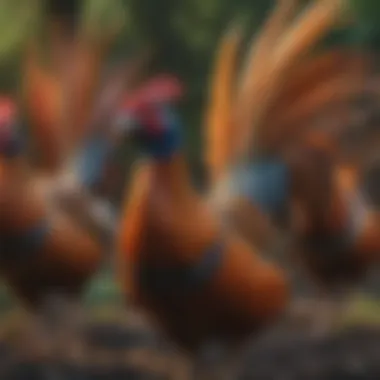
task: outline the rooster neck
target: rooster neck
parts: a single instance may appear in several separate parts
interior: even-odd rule
[[[169,159],[164,161],[163,160],[159,160],[152,162],[154,177],[154,184],[169,197],[173,197],[173,199],[178,200],[187,198],[188,196],[192,194],[192,186],[188,168],[185,157],[182,153],[177,153]]]
[[[143,219],[140,238],[141,246],[138,251],[142,254],[141,259],[162,264],[175,265],[180,265],[197,261],[209,246],[213,244],[219,232],[219,224],[215,222],[212,213],[197,193],[192,185],[185,157],[180,152],[165,161],[150,161],[150,167],[151,179],[145,203],[145,213]]]

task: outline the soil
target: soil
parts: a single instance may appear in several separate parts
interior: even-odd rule
[[[199,379],[191,375],[190,368],[178,352],[151,330],[137,329],[114,323],[98,323],[87,326],[84,332],[87,354],[79,359],[32,360],[18,357],[8,344],[0,343],[0,379],[5,380],[134,380]],[[340,332],[333,336],[317,339],[311,337],[303,332],[280,332],[260,341],[253,342],[245,354],[237,376],[232,380],[268,380],[272,379],[301,380],[361,380],[380,379],[380,330],[372,327],[357,327]]]

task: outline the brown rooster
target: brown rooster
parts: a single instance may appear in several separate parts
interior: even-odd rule
[[[133,188],[123,216],[120,241],[121,261],[119,265],[125,291],[158,320],[166,332],[184,348],[195,351],[206,341],[213,338],[229,343],[238,342],[270,322],[285,310],[287,302],[287,284],[283,273],[258,257],[258,248],[253,248],[232,226],[220,221],[220,208],[212,204],[215,194],[212,190],[208,200],[202,200],[193,190],[180,147],[179,126],[175,116],[159,104],[155,91],[151,91],[149,102],[136,96],[140,101],[130,102],[120,117],[129,130],[137,139],[149,157],[134,179]],[[273,69],[276,81],[272,80],[267,94],[263,97],[268,104],[279,84],[307,49],[332,25],[339,12],[339,3],[323,1],[309,7],[285,37],[288,47],[278,52]],[[217,98],[208,123],[214,149],[209,156],[210,169],[215,188],[222,182],[240,152],[240,141],[235,144],[232,126],[235,122],[230,106],[231,95],[222,88],[216,90]],[[292,4],[281,1],[265,27],[266,33],[259,40],[255,53],[264,55],[266,65],[271,60],[269,47],[289,16]],[[263,88],[263,84],[254,86],[251,77],[241,81],[238,99],[251,99],[257,102],[256,111],[265,103],[258,100],[258,90]],[[242,120],[243,125],[249,132],[252,120],[245,101],[237,104],[235,113],[247,114]],[[234,65],[234,59],[226,59],[221,69],[231,91],[231,69]],[[265,218],[254,203],[248,210],[255,210],[256,223],[265,223]],[[259,69],[251,66],[254,58],[249,56],[247,72],[257,79]],[[234,35],[233,42],[226,48],[230,53],[236,51],[236,40]],[[305,30],[306,25],[310,28],[306,37],[300,37]],[[267,67],[270,76],[271,65],[263,66],[259,68]]]
[[[83,192],[82,179],[72,172],[70,154],[82,145],[81,139],[87,136],[86,128],[93,99],[93,87],[97,80],[104,51],[100,54],[96,45],[87,45],[81,40],[75,45],[76,53],[71,56],[73,62],[84,62],[83,45],[87,50],[87,71],[73,70],[69,76],[62,72],[55,76],[41,70],[35,48],[28,51],[24,81],[26,108],[35,141],[42,159],[39,166],[30,165],[24,147],[19,143],[21,134],[17,124],[15,105],[11,102],[4,105],[4,116],[1,122],[0,155],[1,170],[0,217],[1,274],[5,282],[17,297],[38,320],[32,327],[43,333],[49,329],[48,323],[54,322],[53,333],[60,333],[60,327],[78,322],[77,304],[86,284],[99,267],[104,246],[97,236],[98,230],[92,221],[94,215],[82,219],[83,209],[74,214],[66,211],[59,202],[62,196],[72,196],[87,201],[89,211],[93,205]],[[65,112],[69,113],[72,119],[64,119]],[[67,127],[69,120],[72,126],[73,130]],[[67,104],[68,95],[73,103]],[[49,319],[40,321],[41,316]],[[63,80],[68,88],[63,88]],[[76,73],[75,80],[70,79]]]
[[[254,58],[247,66],[255,69],[256,76],[243,76],[242,82],[243,90],[231,88],[233,69],[234,40],[227,42],[224,53],[228,59],[221,60],[219,77],[220,81],[216,83],[208,125],[209,137],[208,161],[214,185],[216,205],[241,232],[255,242],[258,234],[268,245],[274,234],[257,219],[257,206],[273,219],[278,211],[286,211],[292,220],[296,217],[295,234],[303,246],[300,257],[325,294],[351,285],[353,280],[362,279],[364,274],[378,259],[377,216],[363,202],[358,192],[354,168],[349,170],[341,160],[343,156],[339,144],[339,138],[345,128],[347,107],[352,97],[362,93],[369,57],[354,51],[333,50],[296,59],[306,46],[313,47],[316,41],[312,36],[325,31],[332,25],[339,4],[318,2],[310,11],[311,19],[305,18],[289,34],[294,40],[276,37],[272,29],[261,37],[261,44],[255,45]],[[248,149],[252,149],[253,157],[242,171],[234,162],[234,156],[250,157]],[[234,175],[226,180],[222,177],[232,165]],[[249,133],[253,126],[254,133],[253,150]],[[236,133],[236,125],[243,133]],[[317,21],[316,14],[317,10],[321,18]],[[282,29],[277,26],[277,34]]]
[[[278,268],[260,257],[259,253],[230,228],[226,228],[204,199],[194,190],[182,150],[181,135],[182,126],[176,116],[162,99],[164,90],[177,91],[175,87],[155,90],[156,86],[150,83],[130,102],[124,106],[119,115],[123,131],[132,134],[148,157],[148,161],[138,168],[132,180],[133,188],[123,213],[120,235],[120,258],[118,263],[121,273],[122,286],[131,299],[148,312],[171,338],[183,348],[191,352],[199,352],[203,345],[215,340],[231,346],[242,342],[252,334],[260,332],[283,314],[288,300],[288,284],[284,273]]]
[[[284,142],[284,134],[268,119],[278,114],[271,111],[291,94],[289,76],[293,73],[296,78],[299,68],[317,42],[331,29],[339,15],[340,7],[339,2],[321,2],[313,3],[291,23],[287,20],[293,15],[296,1],[279,2],[256,40],[246,61],[245,68],[236,85],[236,57],[238,48],[239,36],[237,32],[229,33],[223,41],[217,60],[206,121],[207,142],[206,161],[209,171],[211,183],[210,200],[220,212],[256,245],[265,246],[272,243],[275,232],[273,221],[279,222],[283,227],[289,212],[289,173],[279,148]],[[331,74],[333,58],[327,57],[316,65],[323,79],[328,78]],[[255,130],[255,143],[252,149],[254,158],[247,157],[247,148],[242,148],[249,139],[249,131]],[[337,101],[348,95],[336,94]],[[263,213],[267,216],[267,220],[263,221]],[[282,90],[287,94],[282,97]]]
[[[2,133],[1,144],[1,163],[2,171],[0,200],[1,204],[0,221],[0,239],[1,249],[0,260],[1,274],[5,283],[24,305],[30,311],[38,316],[57,316],[49,314],[58,306],[60,310],[60,321],[65,321],[66,317],[73,317],[77,298],[82,291],[89,278],[94,274],[100,264],[101,256],[101,247],[94,237],[79,225],[71,218],[53,208],[53,202],[49,202],[48,192],[42,192],[28,166],[17,141],[14,120],[10,119],[2,124],[2,129],[7,128],[7,133]],[[35,325],[32,327],[47,330],[48,326]],[[53,320],[41,321],[46,323]]]

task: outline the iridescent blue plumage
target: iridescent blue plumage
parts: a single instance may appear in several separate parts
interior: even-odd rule
[[[159,160],[164,160],[169,158],[182,147],[182,123],[172,110],[158,106],[149,108],[149,115],[145,115],[146,117],[149,128],[140,128],[138,134],[138,138],[142,146],[142,149],[150,156]]]
[[[275,216],[283,214],[287,208],[290,190],[289,175],[287,165],[279,159],[262,159],[244,166],[236,170],[233,178],[234,184],[238,189],[239,195],[251,200],[256,205],[265,213],[271,216]]]
[[[95,185],[100,179],[104,171],[107,160],[112,149],[112,143],[107,137],[99,134],[93,136],[87,141],[78,158],[76,164],[77,164],[78,176],[84,186],[91,187]]]

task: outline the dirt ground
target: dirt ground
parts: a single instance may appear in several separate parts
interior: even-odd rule
[[[102,322],[90,323],[84,330],[85,353],[74,355],[69,358],[32,359],[20,356],[12,346],[4,341],[0,342],[0,380],[6,380],[171,380],[200,380],[199,373],[194,375],[188,361],[156,333],[150,329],[138,328],[115,322]],[[331,336],[317,339],[300,331],[282,331],[252,343],[241,358],[238,374],[232,380],[278,380],[282,379],[293,380],[359,380],[380,379],[380,328],[365,326],[357,326],[345,329]]]
[[[13,307],[0,311],[0,380],[216,380],[224,380],[208,370],[208,363],[202,362],[204,371],[199,369],[201,363],[193,363],[161,337],[134,308],[118,301],[117,294],[107,285],[110,281],[106,279],[103,281],[97,280],[96,285],[86,302],[86,318],[87,322],[75,341],[70,343],[64,354],[59,353],[42,358],[31,355],[26,355],[20,342],[20,328],[28,317],[23,311]],[[353,298],[344,320],[335,332],[323,338],[313,338],[308,329],[309,319],[291,321],[274,332],[259,339],[252,340],[245,351],[239,357],[239,364],[235,375],[227,380],[359,380],[380,379],[380,305],[377,298],[365,297],[360,293],[357,298]],[[311,301],[305,309],[315,310]]]

